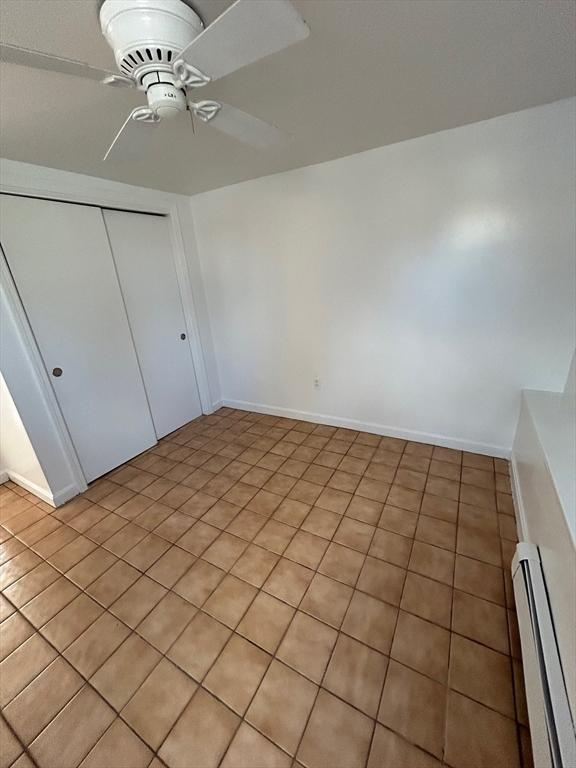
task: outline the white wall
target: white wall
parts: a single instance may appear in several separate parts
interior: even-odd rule
[[[35,493],[41,493],[43,498],[50,496],[51,492],[46,479],[10,393],[3,378],[0,373],[0,475],[5,481],[6,475],[29,490]]]
[[[269,410],[305,412],[320,420],[345,423],[505,456],[510,451],[522,388],[562,389],[575,342],[574,141],[576,101],[572,99],[400,143],[330,162],[256,180],[193,197],[192,207],[224,402]],[[320,389],[314,389],[314,377],[320,377]]]

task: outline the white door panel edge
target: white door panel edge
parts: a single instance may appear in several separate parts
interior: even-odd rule
[[[46,417],[46,429],[40,428],[42,442],[40,446],[34,428],[28,423],[27,432],[46,477],[53,497],[51,502],[57,506],[87,489],[85,477],[64,419],[44,365],[42,358],[1,247],[0,248],[0,295],[2,302],[2,342],[1,359],[3,376],[10,381],[14,378],[12,390],[20,416],[28,419],[28,410],[35,405],[43,411]],[[17,361],[11,357],[19,358],[21,363],[26,366],[27,378],[32,379],[28,383],[33,393],[33,404],[28,403],[28,392],[23,392],[21,386],[16,386],[22,375],[22,370],[12,370]],[[21,403],[22,396],[27,402]]]
[[[118,285],[101,212],[95,208],[28,198],[3,196],[1,234],[7,259],[47,369],[63,368],[63,376],[50,379],[87,480],[93,480],[154,444],[156,439]]]
[[[202,411],[190,348],[188,343],[185,320],[171,245],[169,227],[165,217],[105,209],[103,214],[134,342],[157,436],[162,437],[200,415]]]
[[[197,251],[192,212],[187,199],[184,205],[184,219],[188,219],[189,236],[187,241],[194,245],[193,264],[187,259],[187,251],[183,235],[183,225],[179,211],[179,202],[172,208],[169,215],[170,223],[170,236],[177,276],[187,329],[188,337],[202,409],[202,413],[211,413],[215,410],[213,406],[213,399],[208,381],[205,351],[200,332],[199,310],[203,293],[203,281]],[[194,276],[197,294],[195,294],[192,282]],[[195,273],[191,274],[191,266],[195,266]],[[208,343],[212,346],[211,338]]]

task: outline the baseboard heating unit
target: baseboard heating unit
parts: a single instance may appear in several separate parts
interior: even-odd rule
[[[576,735],[565,683],[544,576],[537,547],[528,542],[520,542],[517,547],[512,566],[513,582],[522,650],[526,692],[535,768],[574,768],[576,764]]]

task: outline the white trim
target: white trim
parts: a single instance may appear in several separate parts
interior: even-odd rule
[[[6,483],[10,478],[8,472],[5,470],[0,470],[0,485]]]
[[[52,506],[55,506],[53,494],[15,472],[8,471],[7,474],[10,480]],[[76,490],[74,486],[74,495],[76,495]]]
[[[223,399],[219,404],[227,407],[259,413],[297,419],[316,423],[368,432],[376,434],[445,447],[501,458],[510,459],[510,448],[465,440],[442,435],[397,428],[385,425],[303,411],[276,406],[271,406],[249,402]]]
[[[209,413],[211,398],[198,325],[198,319],[191,286],[183,234],[178,211],[178,203],[182,196],[147,188],[136,187],[105,179],[7,160],[0,160],[0,193],[14,194],[73,203],[89,204],[97,207],[114,208],[144,213],[162,214],[168,216],[176,271],[182,299],[188,333],[188,339],[193,360],[201,404],[204,411]]]
[[[132,211],[165,214],[171,213],[176,195],[146,188],[135,187],[101,178],[88,176],[35,165],[2,159],[0,163],[0,192],[85,204],[123,209]],[[34,176],[34,183],[28,181]]]
[[[174,205],[173,209],[169,216],[172,250],[183,309],[187,333],[187,338],[192,357],[195,377],[203,413],[209,413],[211,407],[210,403],[211,399],[202,345],[199,330],[199,326],[193,294],[178,209],[178,205]]]
[[[211,408],[212,409],[212,413],[223,407],[224,403],[224,401],[223,400],[219,400],[214,402],[213,401]]]
[[[516,513],[516,521],[519,541],[529,541],[528,531],[525,507],[523,500],[520,482],[516,455],[513,452],[510,461],[510,468],[512,492],[512,498]]]
[[[74,447],[46,370],[38,347],[3,252],[0,247],[0,277],[6,304],[6,310],[13,319],[23,343],[45,409],[52,424],[56,438],[59,443],[66,460],[70,474],[74,481],[74,495],[83,492],[87,487],[86,481]],[[42,467],[42,457],[38,456],[38,459]]]
[[[79,493],[77,486],[72,484],[53,494],[49,492],[15,472],[9,470],[4,472],[0,473],[0,481],[3,482],[10,480],[36,496],[43,501],[54,507],[60,506],[75,496]]]
[[[52,496],[53,501],[47,503],[52,503],[53,506],[58,507],[62,505],[66,502],[78,495],[77,487],[70,485],[61,489]]]

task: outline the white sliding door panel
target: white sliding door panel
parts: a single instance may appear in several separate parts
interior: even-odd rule
[[[0,240],[51,380],[87,482],[93,480],[155,444],[156,438],[103,219],[99,208],[36,199],[2,195],[0,202]],[[54,369],[62,369],[62,375],[54,377]]]
[[[111,210],[104,210],[104,217],[117,270],[152,415],[158,438],[173,431],[202,413],[192,358],[188,341],[184,316],[171,246],[168,222],[165,217]]]

